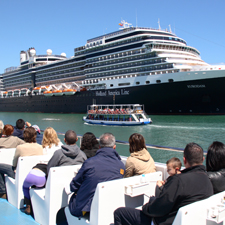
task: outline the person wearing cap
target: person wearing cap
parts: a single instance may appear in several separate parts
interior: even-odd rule
[[[43,135],[43,133],[42,135],[40,129],[38,125],[32,125],[32,126],[36,131],[37,132],[36,141],[38,144],[42,145]]]

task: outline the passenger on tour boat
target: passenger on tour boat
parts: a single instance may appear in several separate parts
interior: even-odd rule
[[[0,139],[2,137],[2,133],[4,126],[4,124],[2,120],[0,120]]]
[[[13,136],[16,136],[23,140],[24,140],[23,134],[25,127],[26,124],[29,128],[31,125],[29,122],[24,123],[26,122],[22,119],[18,119],[16,122],[16,126],[14,126],[14,129]]]
[[[94,134],[90,132],[88,132],[84,134],[82,138],[80,149],[86,154],[87,158],[89,158],[96,155],[96,153],[99,149],[99,143]]]
[[[37,134],[36,140],[38,144],[42,144],[43,134],[42,135],[40,129],[38,125],[32,125],[32,127],[36,130]]]
[[[141,134],[135,133],[130,136],[129,141],[129,147],[130,155],[127,159],[126,164],[126,170],[125,177],[130,177],[135,175],[148,174],[146,173],[156,172],[156,169],[154,161],[147,149],[144,138]]]
[[[209,146],[206,158],[206,169],[209,177],[211,181],[213,186],[214,194],[221,192],[225,190],[225,145],[221,142],[215,141]]]
[[[6,198],[6,189],[5,185],[4,174],[6,174],[10,177],[14,178],[15,180],[15,175],[18,159],[21,156],[26,156],[43,155],[43,150],[42,146],[36,143],[36,137],[37,133],[35,129],[31,127],[29,127],[24,130],[24,135],[23,133],[25,143],[17,146],[14,157],[13,161],[13,165],[10,165],[1,163],[0,166],[0,197],[2,198]]]
[[[88,212],[90,212],[91,203],[98,183],[102,182],[116,179],[123,178],[125,171],[125,167],[119,155],[115,150],[116,149],[115,138],[111,133],[106,133],[101,135],[99,140],[99,144],[100,148],[97,152],[96,155],[90,158],[84,162],[81,168],[78,173],[73,179],[70,184],[70,187],[66,187],[65,189],[67,193],[74,192],[70,200],[69,205],[69,209],[71,214],[77,217],[81,217]]]
[[[172,224],[175,217],[179,208],[188,204],[201,200],[205,199],[213,195],[213,188],[211,183],[207,175],[205,168],[202,164],[204,159],[203,154],[203,149],[198,145],[194,143],[189,143],[185,148],[183,158],[185,169],[181,171],[181,174],[175,174],[174,176],[170,176],[164,186],[162,191],[158,197],[150,197],[149,202],[142,207],[142,210],[138,210],[133,208],[125,207],[118,208],[114,213],[114,225],[125,225],[132,224],[139,225],[151,224],[152,221],[158,225]]]
[[[167,174],[168,172],[169,176],[173,176],[177,174],[178,174],[182,173],[180,172],[182,165],[182,164],[179,158],[174,157],[170,159],[166,162],[167,168]],[[156,186],[155,195],[157,198],[160,194],[167,180],[164,181],[160,180],[158,180]]]
[[[60,149],[63,144],[58,137],[58,136],[55,130],[51,127],[47,127],[44,131],[42,143],[43,150],[43,154],[53,154],[56,150]]]
[[[3,131],[2,136],[0,139],[0,148],[16,148],[17,146],[25,143],[25,141],[17,137],[13,136],[12,136],[14,129],[12,125],[6,124],[4,127]]]
[[[71,130],[69,130],[65,133],[65,137],[64,140],[66,144],[61,146],[61,148],[55,151],[52,157],[47,164],[40,163],[33,167],[33,168],[29,173],[25,179],[23,186],[23,190],[25,198],[26,206],[25,213],[28,214],[32,214],[32,210],[29,192],[30,187],[34,185],[37,187],[42,187],[45,185],[48,173],[51,167],[63,166],[70,165],[75,165],[82,164],[87,158],[84,152],[82,152],[78,146],[77,147],[76,143],[78,139],[77,136],[75,132]]]

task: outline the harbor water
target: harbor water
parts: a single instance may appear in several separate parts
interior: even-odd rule
[[[82,121],[84,114],[57,114],[35,113],[26,113],[0,112],[0,119],[6,124],[10,124],[15,125],[17,119],[21,118],[29,122],[33,125],[36,124],[43,130],[48,127],[53,127],[58,132],[64,133],[70,129],[74,130],[78,135],[82,135],[87,132],[92,132],[97,137],[106,132],[110,132],[114,134],[117,140],[127,142],[131,134],[136,132],[142,134],[145,138],[146,144],[169,147],[179,148],[183,149],[188,142],[195,142],[202,146],[205,152],[209,145],[214,141],[218,141],[225,142],[225,116],[171,116],[158,115],[150,116],[153,122],[152,124],[143,126],[124,127],[116,126],[110,126],[88,125]],[[150,148],[148,149],[155,161],[165,163],[170,158],[175,156],[182,159],[182,154],[181,152],[165,150],[154,148]],[[117,144],[116,150],[120,155],[129,156],[129,146]],[[63,135],[59,135],[59,138],[63,141]]]

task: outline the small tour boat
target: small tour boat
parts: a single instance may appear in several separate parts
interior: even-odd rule
[[[152,123],[152,119],[148,117],[144,111],[144,106],[139,104],[134,104],[104,105],[96,105],[94,104],[92,105],[87,106],[87,115],[83,117],[83,120],[87,123],[91,124],[104,125],[126,126],[143,125],[144,125]]]
[[[72,95],[76,93],[76,90],[74,89],[65,89],[61,92],[63,92],[63,94],[68,95]]]

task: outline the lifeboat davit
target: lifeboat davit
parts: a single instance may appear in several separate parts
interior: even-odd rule
[[[58,96],[63,95],[62,90],[55,90],[51,92],[54,94],[52,95]]]
[[[14,91],[14,96],[18,96],[20,92],[20,91],[21,90],[17,89],[15,90]]]
[[[53,95],[52,91],[45,91],[43,94],[46,96],[53,96]]]
[[[68,95],[72,95],[76,93],[76,90],[74,89],[65,89],[61,92],[63,92],[63,94]]]
[[[27,88],[22,88],[21,90],[21,94],[26,94],[28,90]]]
[[[12,96],[14,92],[13,90],[9,90],[8,92],[8,96]]]

